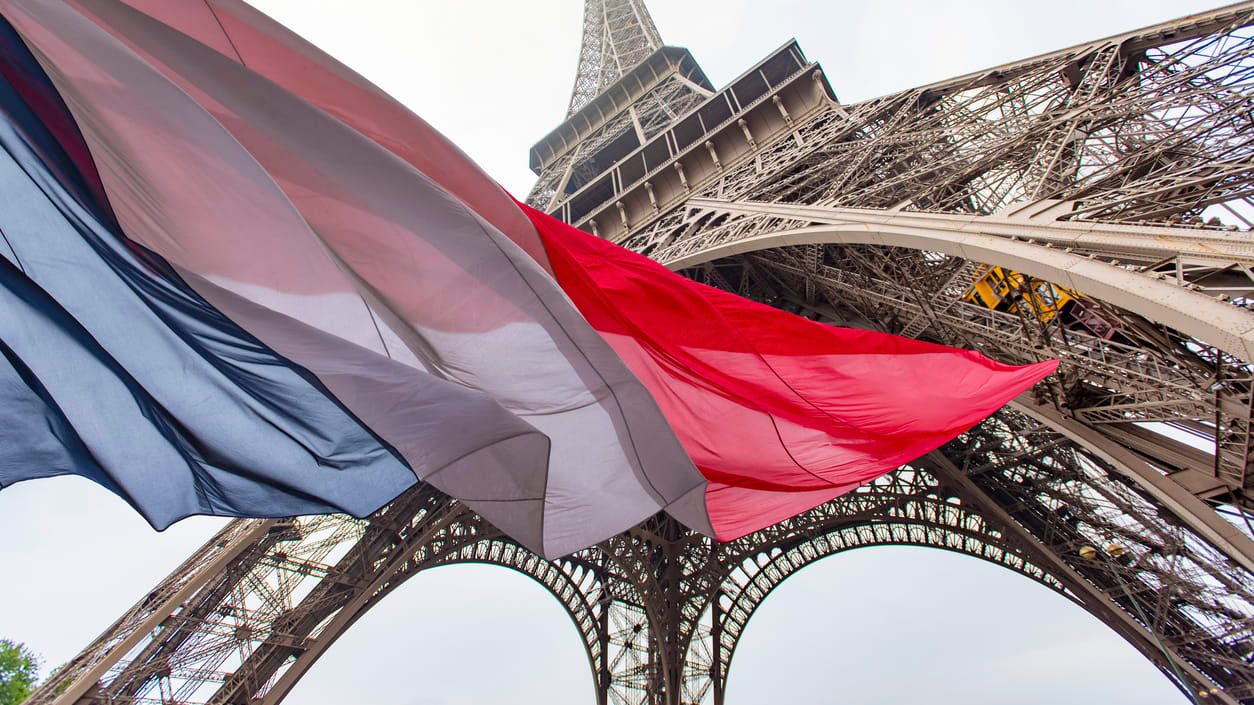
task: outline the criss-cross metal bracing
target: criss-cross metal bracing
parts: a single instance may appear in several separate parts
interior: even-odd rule
[[[550,563],[511,542],[455,502],[426,489],[415,490],[366,522],[338,516],[280,521],[239,521],[230,525],[163,585],[187,588],[181,596],[157,590],[36,693],[32,702],[129,703],[218,703],[277,702],[356,619],[405,580],[428,568],[461,563],[497,564],[530,575],[549,590],[567,610],[584,642],[596,679],[599,703],[700,702],[712,693],[719,703],[731,654],[753,610],[781,579],[809,562],[852,547],[893,544],[926,545],[962,552],[1004,565],[1080,601],[1030,555],[1023,543],[964,504],[961,487],[943,482],[932,471],[908,468],[839,500],[735,543],[717,544],[663,518],[567,558]]]
[[[36,702],[129,703],[278,703],[346,628],[404,580],[433,567],[462,563],[496,564],[531,576],[552,593],[569,613],[585,646],[601,703],[722,703],[729,665],[750,617],[775,586],[807,564],[846,549],[878,545],[928,546],[968,554],[1009,568],[1061,593],[1106,622],[1188,689],[1222,688],[1218,702],[1248,699],[1249,586],[1208,547],[1098,458],[1027,414],[1007,410],[934,454],[833,502],[737,541],[718,545],[663,517],[562,560],[548,562],[513,543],[456,503],[428,489],[416,489],[366,522],[338,516],[233,523],[33,696]],[[1080,549],[1119,541],[1126,552],[1084,556]]]
[[[662,46],[661,37],[642,0],[586,0],[584,9],[583,32],[577,71],[568,110],[568,116],[581,109],[612,84]]]
[[[1009,362],[1061,358],[1060,372],[954,442],[858,491],[738,541],[717,544],[661,517],[574,556],[549,562],[521,548],[455,501],[420,487],[366,521],[335,517],[233,522],[33,695],[31,703],[278,703],[345,629],[403,581],[432,567],[462,563],[497,564],[532,576],[563,604],[585,645],[599,703],[722,703],[730,663],[756,607],[787,577],[814,561],[850,548],[888,544],[939,547],[1002,565],[1062,594],[1127,638],[1194,702],[1254,703],[1254,547],[1245,521],[1254,505],[1250,429],[1254,318],[1254,207],[1254,4],[1238,5],[853,105],[840,105],[820,69],[790,42],[717,92],[687,51],[662,45],[640,0],[588,0],[579,73],[568,119],[530,151],[539,178],[529,201],[591,231],[648,254],[696,279],[820,320],[968,346]],[[1082,300],[1087,326],[1040,308],[1022,287],[1009,295],[1016,307],[991,307],[970,294],[991,266],[1018,274],[1021,286],[1050,282]]]

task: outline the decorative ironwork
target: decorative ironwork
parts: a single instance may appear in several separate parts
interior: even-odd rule
[[[493,563],[533,577],[563,605],[583,638],[600,704],[722,703],[728,671],[748,621],[773,589],[805,565],[854,547],[893,544],[936,547],[1000,564],[1064,595],[1127,639],[1195,702],[1254,703],[1254,543],[1243,523],[1254,508],[1251,445],[1254,259],[1254,3],[1241,4],[853,105],[840,105],[820,69],[790,43],[716,93],[686,51],[664,47],[640,0],[587,0],[580,65],[568,119],[531,151],[539,178],[529,200],[582,227],[646,253],[694,278],[816,319],[966,346],[1006,361],[1063,360],[1058,374],[949,445],[844,497],[740,540],[720,545],[661,516],[594,547],[550,563],[530,553],[454,501],[421,487],[365,521],[333,517],[233,522],[34,695],[31,703],[278,703],[342,632],[400,583],[430,567],[455,563]],[[995,269],[1015,274],[994,304],[969,292]],[[1038,301],[1062,291],[1068,303],[1049,308]]]
[[[567,116],[575,113],[608,87],[662,46],[661,37],[642,0],[587,0],[584,10],[583,33],[577,72]]]

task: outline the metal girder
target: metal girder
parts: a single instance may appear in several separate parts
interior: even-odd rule
[[[221,577],[226,566],[242,559],[241,555],[264,543],[275,520],[234,521],[219,532],[110,627],[106,632],[42,684],[40,691],[49,691],[64,702],[77,702],[116,664],[118,658],[149,638],[152,633],[164,624],[171,614],[185,604],[210,581]]]
[[[1083,574],[1073,568],[1050,546],[1031,533],[996,501],[986,494],[943,455],[933,455],[928,459],[937,465],[940,475],[955,482],[967,498],[978,503],[979,511],[1014,533],[1023,544],[1027,553],[1036,557],[1060,580],[1079,603],[1134,645],[1163,671],[1188,695],[1195,699],[1203,692],[1228,705],[1239,705],[1238,695],[1222,690],[1211,691],[1207,684],[1210,679],[1177,651],[1168,646],[1152,631],[1153,625],[1144,624],[1145,618],[1140,610],[1128,611],[1127,606],[1116,602],[1117,593],[1094,586]],[[1251,627],[1247,624],[1243,629],[1248,632]]]
[[[1025,396],[1011,403],[1011,408],[1046,424],[1075,443],[1080,444],[1106,461],[1113,470],[1126,477],[1170,509],[1194,531],[1236,564],[1254,575],[1254,540],[1234,525],[1216,514],[1210,507],[1180,485],[1152,467],[1141,457],[1092,429],[1067,418],[1056,409]]]
[[[1093,259],[1084,252],[1098,246],[1110,251],[1117,240],[1127,240],[1117,252],[1124,258],[1161,259],[1162,251],[1198,249],[1226,266],[1247,266],[1249,239],[1244,232],[1214,236],[1191,229],[1042,221],[1009,217],[865,211],[785,204],[727,203],[704,199],[691,200],[692,211],[734,215],[692,237],[655,250],[653,256],[675,268],[684,268],[714,260],[778,247],[824,244],[889,246],[949,255],[970,264],[977,262],[1005,267],[1077,290],[1182,333],[1193,340],[1212,344],[1241,360],[1252,359],[1249,345],[1254,339],[1254,314],[1212,296],[1180,286],[1176,281],[1137,267],[1129,268]],[[915,322],[936,321],[953,310],[970,277],[955,291],[937,291],[914,299],[932,301],[930,310],[922,308],[901,332],[918,336],[927,326],[911,327]],[[1193,465],[1191,474],[1179,477],[1197,491],[1209,492],[1214,486],[1211,468],[1199,474]],[[808,285],[814,284],[816,271],[798,262],[797,269]],[[1151,405],[1143,401],[1125,406],[1126,412]],[[1205,397],[1205,389],[1194,389],[1193,397]],[[1238,405],[1235,409],[1238,417],[1246,412]],[[950,288],[951,277],[940,289]]]
[[[655,176],[616,181],[607,202],[617,204],[622,222],[599,222],[601,233],[703,281],[814,317],[978,348],[1001,360],[1024,362],[1061,357],[1060,375],[1038,389],[1033,408],[1058,410],[1068,435],[1053,431],[999,462],[1013,464],[1058,447],[1106,466],[1192,535],[1185,543],[1206,542],[1203,574],[1249,581],[1249,538],[1211,508],[1227,502],[1252,508],[1249,464],[1251,240],[1246,186],[1254,176],[1254,131],[1242,115],[1251,108],[1254,5],[1247,3],[853,105],[820,104],[785,123],[764,112],[732,116],[754,140],[721,140],[710,150],[713,162],[701,162],[700,151],[676,154],[686,177],[681,184]],[[1107,339],[1027,315],[988,310],[963,298],[985,264],[1002,266],[1077,290],[1123,332]],[[1171,440],[1152,424],[1185,429],[1213,445],[1210,453]],[[579,219],[587,210],[558,204],[553,211]],[[1119,584],[1107,575],[1103,590]]]
[[[1027,362],[1054,355],[1064,360],[1063,374],[1050,391],[1082,423],[1108,426],[1109,439],[1146,447],[1139,423],[1177,424],[1213,443],[1213,453],[1171,452],[1159,458],[1178,480],[1209,502],[1253,508],[1250,442],[1251,317],[1246,309],[1254,292],[1245,188],[1254,173],[1251,128],[1242,116],[1251,103],[1252,6],[1248,3],[850,106],[832,104],[798,115],[787,126],[747,111],[743,118],[757,142],[719,144],[720,164],[699,170],[684,156],[685,184],[648,181],[650,199],[666,207],[642,211],[632,183],[608,196],[627,206],[623,226],[603,234],[673,265],[730,272],[752,266],[770,278],[764,298],[811,310],[833,305],[861,325],[983,349],[999,358]],[[961,299],[983,264],[1000,265],[1076,290],[1124,332],[1104,341],[1037,320],[977,311]],[[1065,134],[1067,160],[1058,157],[1059,133]]]
[[[724,202],[711,199],[691,199],[688,206],[718,214],[758,216],[769,222],[748,224],[735,220],[651,253],[655,258],[676,270],[748,252],[798,245],[831,244],[883,245],[944,254],[970,261],[1001,266],[1074,289],[1168,326],[1244,360],[1254,360],[1254,313],[1180,286],[1167,279],[1084,257],[1092,240],[1100,240],[1111,250],[1115,240],[1125,240],[1123,255],[1158,260],[1170,253],[1208,252],[1214,258],[1246,266],[1254,265],[1254,240],[1244,234],[1233,238],[1191,237],[1189,230],[1067,223],[1062,225],[987,216],[875,211],[766,203]],[[792,227],[775,231],[775,223],[789,223]],[[1061,250],[1053,248],[1054,241],[1066,243]],[[798,222],[818,223],[797,227]]]
[[[778,584],[808,564],[844,550],[871,545],[919,545],[960,552],[1004,566],[1060,592],[1108,623],[1168,672],[1186,674],[1178,684],[1193,692],[1215,688],[1214,671],[1200,672],[1186,649],[1216,638],[1240,643],[1254,626],[1248,613],[1235,622],[1228,605],[1186,601],[1167,610],[1153,609],[1162,596],[1142,589],[1151,577],[1173,597],[1199,588],[1189,571],[1164,572],[1182,530],[1142,513],[1154,505],[1099,505],[1120,490],[1094,466],[1046,475],[1022,465],[1027,460],[1069,463],[1075,450],[1063,438],[1025,443],[1027,455],[1003,444],[1051,432],[1019,426],[1012,435],[999,430],[1020,422],[1013,418],[983,425],[934,456],[794,518],[737,541],[719,545],[661,516],[634,530],[564,559],[548,562],[507,540],[476,516],[430,490],[416,490],[365,523],[339,516],[298,519],[255,537],[237,571],[222,571],[234,589],[216,590],[214,581],[161,612],[160,627],[143,633],[139,650],[119,647],[105,653],[109,674],[84,697],[57,702],[157,702],[168,695],[182,702],[278,702],[356,619],[407,579],[436,566],[464,563],[500,565],[533,577],[563,604],[580,634],[596,678],[598,703],[721,703],[734,651],[752,614]],[[1009,506],[994,495],[1009,484],[1022,489],[1025,471],[1073,494],[1065,516],[1048,507],[1057,498],[1042,484]],[[1079,547],[1125,537],[1132,560],[1121,564],[1085,558]],[[1254,671],[1247,667],[1214,693],[1218,702],[1241,702],[1242,684]],[[1208,637],[1194,615],[1216,612],[1227,628]],[[1140,587],[1125,597],[1102,587],[1121,580]],[[1017,458],[1017,462],[970,462],[988,453]],[[36,692],[33,703],[53,702],[54,685]],[[1152,635],[1175,636],[1162,650]],[[1076,487],[1081,473],[1096,485]],[[1138,614],[1156,615],[1147,626],[1138,621]],[[1037,510],[1028,496],[1046,497]],[[138,685],[121,694],[120,684]],[[101,642],[118,643],[110,633]]]
[[[584,4],[583,34],[576,77],[568,110],[568,115],[574,114],[625,73],[640,63],[651,53],[662,46],[661,37],[642,0],[587,0]]]
[[[992,215],[917,212],[900,209],[880,210],[747,201],[731,202],[705,198],[692,198],[685,203],[688,208],[740,215],[774,217],[784,221],[807,221],[814,224],[862,226],[869,230],[880,228],[891,230],[986,235],[1012,241],[1024,241],[1089,257],[1115,258],[1127,263],[1160,261],[1170,257],[1179,257],[1186,265],[1219,268],[1254,264],[1254,238],[1250,233],[1177,226],[1136,225],[1095,221],[1070,221],[1057,219],[1074,210],[1075,203],[1049,200],[1026,205],[1012,205]],[[720,241],[716,235],[705,233],[692,241],[696,247]],[[668,261],[674,256],[667,249],[658,251],[660,261]]]

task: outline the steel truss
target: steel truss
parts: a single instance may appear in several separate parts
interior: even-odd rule
[[[568,119],[531,151],[539,179],[529,200],[582,227],[651,255],[692,277],[810,317],[969,347],[1006,361],[1063,360],[1058,374],[949,445],[844,497],[735,542],[716,544],[663,517],[566,558],[548,562],[521,548],[453,500],[420,487],[364,522],[336,516],[232,523],[32,696],[32,703],[278,703],[344,630],[403,581],[434,566],[462,563],[497,564],[533,577],[562,603],[583,639],[601,703],[722,703],[729,668],[751,616],[776,586],[808,564],[847,549],[886,544],[939,547],[1002,565],[1060,593],[1125,637],[1195,702],[1254,703],[1254,541],[1239,525],[1254,505],[1251,441],[1254,253],[1254,4],[1242,4],[849,106],[839,104],[818,67],[788,44],[721,91],[714,92],[687,51],[664,46],[640,0],[586,0],[583,47]],[[1012,314],[975,304],[964,296],[988,264],[1073,289],[1113,333],[1085,332],[1021,305]],[[1202,442],[1180,443],[1162,429],[1191,434]]]
[[[585,106],[612,84],[662,46],[660,35],[642,0],[586,0],[585,4],[582,41],[577,71],[568,111],[569,116]]]

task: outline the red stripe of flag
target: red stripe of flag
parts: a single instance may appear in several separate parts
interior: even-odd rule
[[[965,431],[1058,368],[1056,359],[1020,367],[1001,364],[975,352],[880,333],[825,325],[686,279],[648,258],[588,234],[522,204],[541,235],[560,286],[652,393],[683,445],[707,480],[707,507],[718,539],[731,540],[819,505],[931,451]]]

